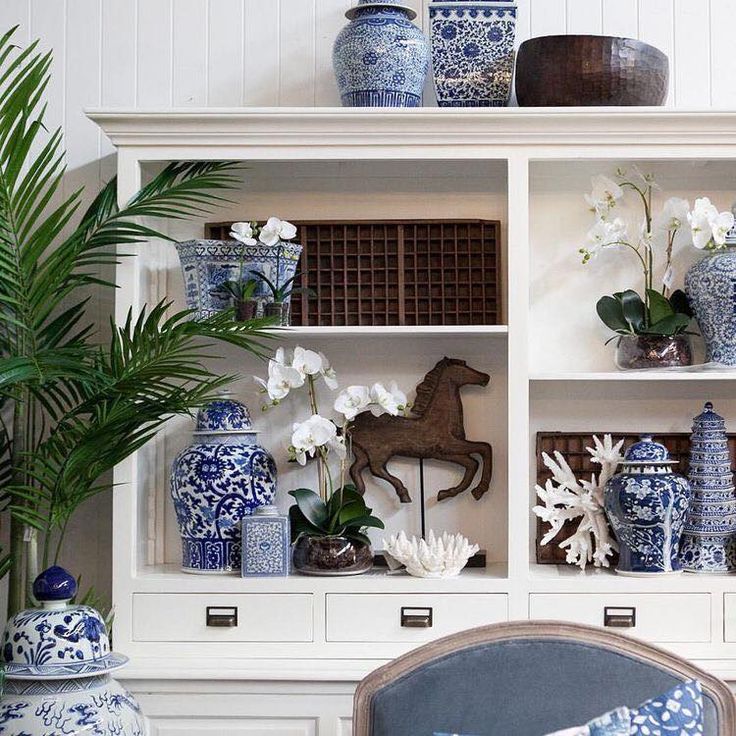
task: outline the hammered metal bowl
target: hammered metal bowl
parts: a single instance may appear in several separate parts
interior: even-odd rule
[[[576,106],[658,106],[664,104],[668,92],[669,78],[669,61],[665,53],[650,45],[634,39],[606,36],[582,35],[555,35],[532,38],[524,42],[518,52],[516,71],[516,93],[519,106],[525,107]]]

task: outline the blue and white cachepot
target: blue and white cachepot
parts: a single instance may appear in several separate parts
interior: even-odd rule
[[[243,517],[252,513],[255,508],[273,503],[277,480],[275,462],[269,453],[258,445],[248,410],[243,404],[226,397],[209,403],[198,412],[193,444],[182,451],[174,460],[171,473],[171,493],[182,539],[182,570],[194,573],[239,573],[241,568],[241,526]]]
[[[442,107],[474,107],[507,106],[510,97],[514,64],[517,7],[515,3],[478,0],[433,1],[428,6],[434,83],[438,105]]]
[[[605,511],[619,543],[620,558],[616,573],[632,576],[646,576],[670,574],[680,572],[679,548],[689,504],[690,488],[687,479],[673,471],[674,461],[670,459],[668,450],[649,435],[645,435],[628,449],[622,462],[622,470],[609,480],[605,489]]]
[[[232,306],[232,297],[219,289],[227,281],[249,280],[253,278],[251,271],[263,274],[278,287],[284,285],[295,276],[303,246],[297,243],[283,241],[273,246],[260,243],[249,245],[233,240],[192,240],[176,244],[183,274],[187,307],[196,311],[195,316],[199,319],[207,318]],[[263,304],[272,301],[272,295],[264,282],[260,282],[256,290],[255,297],[259,304],[258,316],[262,316]],[[290,303],[290,295],[284,299],[284,303]]]
[[[333,64],[343,107],[419,107],[422,103],[422,93],[430,62],[429,45],[421,30],[411,22],[416,16],[416,11],[394,0],[359,0],[358,5],[347,11],[346,16],[351,22],[340,31],[333,46]]]
[[[91,607],[69,604],[76,591],[76,580],[61,567],[51,567],[36,578],[33,591],[42,608],[27,609],[13,616],[5,628],[3,646],[5,681],[0,704],[0,735],[5,736],[144,736],[148,733],[148,724],[134,698],[111,677],[110,673],[126,664],[127,658],[111,651],[106,626],[99,613]]]

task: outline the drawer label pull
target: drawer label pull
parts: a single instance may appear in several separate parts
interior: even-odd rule
[[[604,626],[616,628],[634,628],[636,625],[636,607],[618,607],[612,606],[604,608]]]
[[[408,628],[431,628],[433,624],[433,611],[432,607],[401,607],[401,627]]]
[[[233,628],[238,626],[238,610],[237,606],[208,606],[206,609],[206,623],[207,627]]]

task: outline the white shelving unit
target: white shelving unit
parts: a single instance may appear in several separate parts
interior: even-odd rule
[[[605,259],[583,268],[576,255],[590,223],[582,199],[590,175],[631,161],[658,174],[665,195],[710,196],[724,209],[736,197],[736,113],[634,109],[368,110],[307,108],[149,112],[90,111],[117,148],[120,198],[126,200],[160,161],[230,159],[248,162],[247,178],[238,205],[212,219],[279,214],[288,218],[482,217],[503,222],[504,326],[434,328],[296,328],[283,332],[284,343],[322,346],[347,380],[365,380],[380,373],[410,388],[441,355],[454,355],[493,375],[489,390],[464,394],[468,433],[493,443],[496,462],[491,492],[478,503],[468,496],[428,507],[431,526],[462,530],[488,549],[490,566],[449,581],[420,580],[377,573],[353,579],[292,578],[274,581],[184,575],[177,569],[177,536],[167,497],[168,464],[192,428],[174,422],[160,438],[116,470],[114,507],[114,581],[116,647],[132,657],[129,686],[141,696],[161,735],[191,733],[175,725],[188,713],[206,734],[224,728],[217,698],[229,698],[231,717],[243,718],[243,733],[255,733],[277,711],[285,726],[274,734],[349,734],[350,697],[355,681],[376,666],[427,639],[483,622],[554,616],[602,625],[606,606],[635,606],[638,624],[632,633],[670,647],[722,676],[736,678],[736,578],[684,576],[650,580],[618,578],[611,572],[552,567],[534,562],[534,439],[537,431],[685,431],[704,400],[712,399],[734,425],[736,414],[735,372],[615,372],[604,328],[597,324],[593,305],[599,296],[634,281],[634,264]],[[152,244],[142,255],[119,266],[117,316],[167,294],[182,300],[176,255],[170,245]],[[370,485],[370,499],[391,530],[416,525],[416,509],[400,508],[384,486]],[[204,626],[205,605],[238,605],[242,623],[237,630],[219,631]],[[432,606],[436,627],[425,631],[399,628],[401,606]],[[264,442],[277,456],[289,415],[273,413],[263,420]],[[224,369],[247,373],[263,370],[224,350]],[[454,477],[453,471],[432,465],[429,476],[432,489]],[[171,233],[182,238],[202,235],[198,224]],[[398,468],[411,487],[417,470],[405,463]],[[684,251],[677,258],[683,269],[697,254]],[[248,402],[256,396],[244,382],[237,390]],[[283,496],[294,476],[286,469],[280,484]]]

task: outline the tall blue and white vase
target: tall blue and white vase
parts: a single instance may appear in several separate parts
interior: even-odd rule
[[[736,572],[736,494],[724,418],[714,411],[712,403],[707,402],[701,414],[694,418],[691,438],[689,479],[692,495],[680,552],[681,563],[685,571],[697,573],[727,573]]]
[[[433,0],[428,7],[434,84],[438,105],[442,107],[489,107],[506,106],[510,98],[514,64],[517,6],[512,2],[496,2],[488,0]]]
[[[339,32],[333,47],[333,65],[343,107],[419,107],[422,103],[422,93],[430,62],[429,45],[421,30],[411,22],[417,16],[415,11],[396,0],[358,0],[358,5],[347,11],[346,16],[351,22]]]
[[[736,226],[729,233],[726,240],[726,248],[713,251],[690,268],[685,277],[685,290],[695,313],[706,348],[706,362],[713,362],[730,366],[736,366]],[[732,210],[736,213],[736,204]]]
[[[111,651],[107,628],[98,611],[88,606],[71,604],[77,588],[75,578],[62,568],[54,566],[41,573],[34,582],[33,592],[41,607],[20,611],[8,621],[4,631],[2,656],[5,679],[0,700],[0,734],[7,736],[145,736],[149,733],[148,723],[135,699],[110,674],[127,664],[127,657]]]
[[[199,411],[193,444],[183,450],[174,460],[171,473],[171,494],[180,530],[182,545],[182,570],[194,573],[239,573],[241,568],[241,526],[243,518],[260,506],[272,504],[275,495],[277,479],[275,462],[267,451],[258,445],[248,409],[242,404],[227,397],[209,403]]]
[[[616,572],[623,575],[644,577],[677,573],[682,571],[679,556],[680,544],[689,505],[690,491],[688,480],[672,470],[674,465],[665,446],[654,441],[650,435],[643,435],[640,441],[629,447],[622,462],[621,471],[611,478],[605,488],[605,511],[619,543],[620,558]]]

